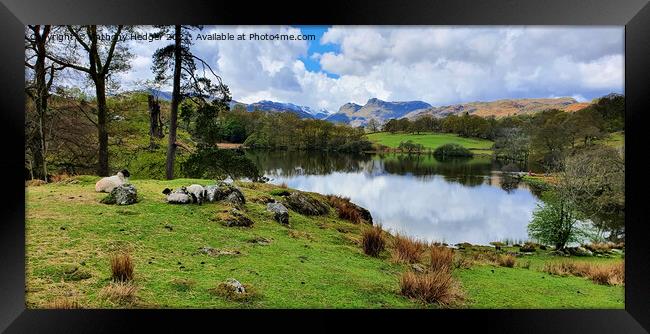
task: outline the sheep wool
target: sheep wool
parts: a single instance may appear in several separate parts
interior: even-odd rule
[[[123,170],[114,175],[109,177],[105,177],[101,179],[96,183],[95,188],[96,192],[104,192],[109,193],[115,188],[128,182],[128,178],[130,175],[127,170]]]
[[[192,185],[186,187],[187,192],[191,194],[193,194],[195,199],[198,204],[202,204],[206,196],[206,192],[204,187],[200,185],[196,184],[192,184]]]

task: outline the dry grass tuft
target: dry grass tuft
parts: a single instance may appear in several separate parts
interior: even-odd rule
[[[430,267],[432,271],[451,271],[454,266],[454,254],[453,250],[443,246],[430,246]]]
[[[191,279],[173,279],[171,282],[172,286],[178,291],[182,291],[181,292],[190,290],[196,285],[196,281]]]
[[[61,297],[63,298],[58,298],[47,303],[44,308],[49,309],[77,309],[81,308],[79,304],[76,300],[68,298],[65,298]]]
[[[514,256],[510,255],[502,255],[497,258],[497,262],[499,266],[505,267],[512,268],[514,267],[516,263],[516,259]]]
[[[393,250],[392,255],[393,259],[397,262],[414,263],[419,262],[422,254],[428,245],[423,241],[410,237],[397,234],[393,241]]]
[[[110,300],[116,303],[123,304],[131,304],[136,301],[136,297],[137,287],[130,282],[113,282],[103,288],[100,292],[100,296]]]
[[[603,285],[624,285],[624,263],[597,264],[582,262],[573,262],[564,261],[560,262],[556,262],[546,263],[542,271],[555,275],[564,276],[570,275],[589,278],[595,283]]]
[[[52,175],[50,178],[50,182],[58,183],[59,182],[65,181],[71,178],[71,176],[66,173],[64,173],[60,174]]]
[[[462,300],[462,294],[457,283],[454,280],[450,271],[431,271],[424,273],[416,273],[409,271],[404,273],[400,279],[400,293],[405,296],[411,298],[427,303],[437,303],[443,305],[449,305],[457,301]]]
[[[344,219],[356,224],[363,222],[364,220],[361,213],[355,205],[351,203],[349,198],[333,195],[327,196],[327,198],[330,205],[335,208],[338,214],[339,218]]]
[[[385,239],[383,235],[383,232],[380,226],[374,226],[371,228],[365,229],[362,234],[362,244],[364,253],[371,256],[376,257],[384,250],[385,246]]]
[[[124,282],[129,281],[133,279],[134,265],[133,261],[129,253],[124,252],[112,255],[110,260],[112,276],[113,281],[120,282]]]
[[[33,179],[25,182],[25,185],[29,187],[30,186],[39,186],[47,184],[47,182],[43,180],[37,179]]]

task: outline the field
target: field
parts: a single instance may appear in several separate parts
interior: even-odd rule
[[[469,149],[476,154],[492,154],[491,148],[493,141],[475,138],[468,138],[460,137],[456,134],[438,133],[429,133],[415,134],[399,133],[378,132],[366,135],[370,141],[392,148],[397,148],[401,142],[410,140],[417,144],[421,144],[427,149],[433,150],[442,145],[449,143],[455,143]]]
[[[275,222],[259,200],[275,196],[270,193],[279,187],[269,184],[238,183],[247,199],[244,212],[256,223],[251,228],[227,227],[219,223],[219,214],[227,207],[220,203],[197,205],[168,205],[163,200],[162,189],[195,183],[210,184],[208,180],[181,179],[170,181],[134,180],[141,201],[131,206],[113,206],[98,203],[104,194],[94,193],[96,176],[79,176],[52,184],[26,187],[26,299],[28,308],[47,308],[70,299],[83,308],[409,308],[432,307],[399,295],[399,276],[410,267],[390,260],[390,247],[375,258],[365,255],[359,245],[361,231],[368,226],[339,219],[333,210],[326,216],[306,216],[290,211],[290,227]],[[544,263],[561,259],[541,251],[518,258],[518,262],[530,261],[530,268],[507,268],[485,263],[453,271],[466,294],[466,299],[460,307],[477,308],[623,308],[623,287],[598,285],[585,278],[552,276],[541,271]],[[111,299],[105,291],[111,284],[110,255],[127,251],[134,260],[134,291],[129,299]],[[229,278],[235,278],[255,291],[249,300],[232,300],[210,293],[212,289]],[[621,262],[621,257],[593,258],[578,259],[606,263]],[[204,247],[212,247],[213,253],[200,252]]]

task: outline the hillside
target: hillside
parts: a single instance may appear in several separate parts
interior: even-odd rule
[[[528,114],[550,109],[557,109],[567,111],[575,111],[587,107],[590,103],[578,103],[574,98],[565,97],[563,98],[535,98],[513,99],[506,99],[488,102],[474,102],[437,107],[433,107],[425,110],[414,111],[404,116],[408,118],[413,119],[423,115],[430,115],[436,117],[442,117],[453,114],[467,113],[485,117],[491,116],[500,117]]]
[[[399,278],[412,266],[392,261],[391,236],[387,236],[388,248],[376,258],[365,255],[360,247],[361,231],[368,225],[351,223],[338,217],[334,210],[323,216],[306,216],[290,210],[289,226],[280,225],[265,209],[268,198],[282,199],[278,194],[283,191],[296,191],[268,184],[244,182],[237,183],[247,199],[243,212],[254,222],[252,227],[227,227],[221,224],[222,215],[230,209],[224,203],[208,203],[201,205],[173,205],[165,204],[161,189],[194,183],[207,184],[215,182],[208,180],[176,179],[172,181],[136,180],[131,182],[138,188],[140,202],[129,206],[113,206],[98,203],[105,195],[94,192],[93,186],[98,177],[81,176],[59,182],[26,188],[26,301],[28,308],[47,307],[75,301],[80,308],[422,308],[423,303],[399,295]],[[556,276],[541,272],[546,262],[559,260],[542,249],[520,258],[512,269],[468,259],[494,252],[493,248],[473,246],[457,252],[466,259],[463,266],[453,271],[465,292],[465,298],[459,307],[496,308],[623,308],[623,286],[597,285],[586,278]],[[134,279],[126,292],[110,280],[109,256],[117,252],[130,252],[134,263]],[[255,293],[249,299],[233,300],[211,293],[216,286],[229,278],[235,278]],[[577,260],[603,263],[621,263],[621,257],[586,258]],[[517,252],[519,248],[509,247],[507,252]],[[316,198],[323,200],[322,195],[312,194]]]
[[[347,103],[342,106],[337,113],[330,115],[326,120],[345,123],[355,126],[366,125],[370,119],[375,119],[382,123],[392,119],[406,118],[413,119],[423,115],[439,117],[455,114],[469,113],[484,117],[501,117],[533,113],[549,109],[556,109],[568,111],[576,111],[587,107],[591,103],[581,103],[572,98],[540,98],[506,99],[488,102],[473,102],[444,106],[434,107],[427,103],[419,101],[395,102],[387,102],[375,98],[371,99],[363,106],[353,103]]]

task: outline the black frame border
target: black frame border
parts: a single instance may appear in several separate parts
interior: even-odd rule
[[[308,330],[397,327],[405,330],[415,324],[442,330],[441,323],[461,332],[474,327],[506,333],[555,332],[582,332],[641,333],[650,331],[650,246],[646,241],[649,229],[646,220],[650,215],[643,193],[650,185],[642,170],[644,124],[648,124],[650,100],[650,7],[647,0],[612,1],[604,0],[477,0],[345,1],[331,1],[319,3],[238,2],[151,0],[134,1],[120,0],[97,2],[78,0],[2,0],[0,7],[0,55],[0,87],[4,88],[0,98],[1,142],[6,143],[0,165],[6,188],[11,189],[2,206],[2,222],[0,226],[0,260],[3,265],[0,282],[0,330],[11,332],[125,332],[157,328],[166,331],[185,331],[197,325],[216,330],[230,324],[241,329],[279,327]],[[25,145],[11,145],[18,138],[24,138],[24,37],[24,24],[174,24],[179,22],[190,24],[270,24],[429,25],[625,25],[626,165],[626,226],[627,232],[625,310],[362,310],[295,310],[291,312],[280,310],[30,310],[25,308],[25,197],[11,196],[25,191],[20,163]],[[348,320],[344,326],[339,320]]]

